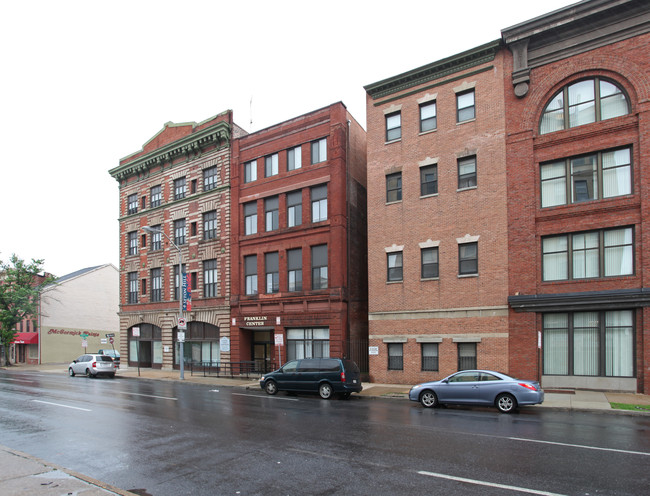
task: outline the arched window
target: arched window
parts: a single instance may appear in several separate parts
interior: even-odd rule
[[[540,134],[546,134],[620,116],[629,113],[629,106],[627,98],[622,89],[613,83],[599,78],[591,78],[572,83],[562,88],[547,104],[542,115],[540,125]]]

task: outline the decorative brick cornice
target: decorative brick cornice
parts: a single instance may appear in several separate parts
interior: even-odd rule
[[[461,72],[494,60],[496,54],[501,47],[501,40],[497,40],[472,49],[387,79],[364,86],[365,90],[371,98],[376,99],[402,91],[452,74]]]
[[[176,161],[180,158],[184,158],[183,162],[185,162],[199,158],[205,149],[212,148],[217,150],[230,146],[231,136],[231,128],[227,122],[219,122],[214,125],[168,144],[123,164],[108,172],[119,182],[129,177],[145,174],[153,167],[163,167]]]

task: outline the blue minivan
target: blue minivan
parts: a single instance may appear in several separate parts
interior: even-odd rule
[[[344,398],[348,398],[352,392],[362,392],[362,387],[359,367],[351,360],[335,358],[307,358],[288,362],[279,369],[260,377],[260,387],[270,395],[274,395],[279,391],[303,392],[318,393],[322,399],[328,399],[337,394]]]

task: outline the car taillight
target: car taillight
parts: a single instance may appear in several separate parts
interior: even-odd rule
[[[522,383],[517,383],[521,386],[525,388],[529,389],[533,391],[537,391],[536,387],[534,385],[530,384]]]
[[[97,363],[95,362],[93,362],[92,365],[93,368],[96,368],[97,367]]]
[[[345,371],[341,372],[341,382],[345,383],[346,379],[345,372],[343,372]]]

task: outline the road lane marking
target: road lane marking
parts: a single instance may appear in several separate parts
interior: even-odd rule
[[[607,448],[584,445],[580,445],[557,442],[540,440],[522,438],[512,437],[508,437],[507,439],[518,441],[546,444],[561,446],[595,450],[602,451],[606,451],[627,454],[639,455],[646,456],[650,456],[650,453],[618,449],[611,448]]]
[[[265,398],[277,400],[294,401],[299,401],[299,399],[295,398],[290,398],[274,397],[267,395],[268,396],[250,394],[236,393],[232,393],[232,395],[243,396],[253,397],[260,398]]]
[[[3,381],[10,381],[26,383],[30,384],[34,384],[34,381],[28,380],[19,379],[7,378],[3,378]]]
[[[129,395],[133,395],[147,397],[161,399],[166,399],[170,400],[177,401],[178,399],[174,397],[167,397],[152,395],[144,394],[129,392],[121,392],[121,394]]]
[[[67,405],[49,402],[45,401],[37,400],[33,400],[31,401],[50,405],[58,406],[66,408],[84,411],[89,412],[93,411],[89,409],[88,409],[71,406]]]
[[[460,482],[497,488],[515,491],[544,496],[565,496],[558,493],[555,493],[520,487],[488,482],[443,474],[424,471],[418,471],[418,474]]]

